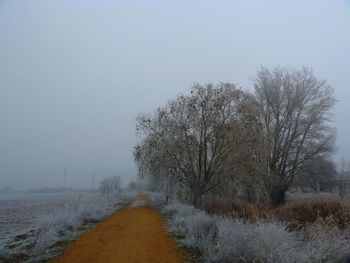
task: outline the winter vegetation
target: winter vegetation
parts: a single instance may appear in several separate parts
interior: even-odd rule
[[[287,192],[292,186],[296,178],[306,171],[317,160],[323,160],[327,163],[334,148],[334,129],[331,125],[331,110],[335,104],[335,100],[332,88],[324,81],[317,80],[310,69],[295,70],[278,67],[271,70],[264,68],[259,70],[255,79],[255,94],[244,91],[229,83],[195,85],[191,90],[189,95],[182,95],[168,102],[166,106],[160,108],[152,115],[142,115],[138,118],[137,129],[143,141],[135,147],[134,155],[140,171],[140,176],[146,176],[157,182],[163,181],[169,184],[169,190],[176,189],[178,197],[183,200],[190,200],[193,205],[200,206],[208,195],[223,196],[232,198],[239,197],[251,202],[262,202],[277,206],[285,201]]]
[[[150,192],[154,206],[167,216],[169,229],[178,239],[181,245],[199,254],[203,262],[343,262],[350,250],[349,238],[350,204],[346,197],[350,168],[344,160],[340,166],[332,160],[335,149],[335,130],[332,124],[332,110],[336,102],[333,90],[326,81],[317,79],[310,68],[298,69],[279,67],[269,69],[262,67],[258,71],[254,80],[254,92],[245,91],[229,83],[194,85],[188,95],[180,95],[158,109],[152,114],[141,114],[137,120],[137,131],[141,139],[134,151],[134,157],[139,170],[139,179]],[[308,193],[308,197],[295,198],[300,193]]]
[[[64,206],[36,219],[35,220],[33,229],[27,233],[17,236],[8,242],[4,246],[0,251],[0,262],[32,262],[45,261],[57,255],[67,245],[69,241],[73,240],[79,236],[83,231],[93,226],[118,209],[123,204],[135,198],[136,193],[128,190],[119,191],[103,195],[99,195],[92,199],[87,199],[83,196],[64,204]]]
[[[178,238],[180,245],[199,253],[203,262],[289,262],[293,263],[298,262],[343,262],[350,248],[348,237],[345,232],[340,230],[336,225],[319,222],[312,224],[307,224],[301,231],[289,231],[287,223],[273,219],[267,220],[259,219],[253,223],[243,218],[233,218],[215,215],[211,215],[202,210],[198,209],[191,205],[187,205],[175,202],[167,203],[165,195],[160,193],[149,193],[153,206],[167,216],[169,231]]]

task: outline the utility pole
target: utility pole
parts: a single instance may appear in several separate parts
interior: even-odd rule
[[[62,187],[66,188],[66,177],[67,171],[65,167],[64,170],[64,186]]]
[[[95,189],[95,169],[92,173],[92,189]]]

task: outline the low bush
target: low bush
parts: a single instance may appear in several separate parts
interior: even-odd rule
[[[207,251],[206,261],[209,262],[296,262],[296,252],[298,244],[293,233],[286,231],[284,225],[268,222],[270,223],[261,222],[254,224],[244,222],[241,220],[222,219],[218,221],[218,230],[217,243]]]
[[[186,231],[185,233],[185,237],[181,242],[187,247],[196,249],[202,253],[202,254],[206,254],[206,251],[215,244],[217,236],[218,228],[217,223],[217,219],[201,211],[197,211],[193,215],[187,216],[185,222],[185,227]]]

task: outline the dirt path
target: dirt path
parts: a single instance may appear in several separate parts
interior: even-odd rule
[[[173,262],[181,262],[181,255],[174,241],[166,232],[164,222],[161,216],[154,210],[147,206],[141,206],[133,208],[129,206],[119,210],[109,218],[100,224],[95,228],[84,234],[76,241],[72,244],[64,254],[53,261],[55,263],[107,263],[111,262],[115,263],[162,262],[172,263]],[[142,195],[140,199],[146,199]]]

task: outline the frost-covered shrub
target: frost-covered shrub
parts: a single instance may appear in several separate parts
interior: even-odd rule
[[[207,252],[208,256],[206,262],[230,262],[234,259],[237,259],[238,262],[246,258],[246,253],[248,245],[250,240],[249,233],[244,227],[244,223],[238,221],[234,224],[228,220],[219,220],[218,224],[217,243],[213,246],[209,248]]]
[[[180,238],[185,238],[187,234],[188,225],[188,220],[190,220],[190,217],[173,216],[168,222],[168,227],[170,232],[176,236]]]
[[[42,224],[35,232],[34,237],[34,241],[33,246],[31,250],[31,254],[34,256],[42,255],[43,253],[45,254],[49,253],[48,248],[53,245],[60,240],[60,236],[58,232],[57,233],[57,229],[51,228],[51,225],[46,223],[47,224]]]
[[[191,216],[187,216],[185,221],[186,225],[186,236],[182,242],[185,246],[192,248],[198,249],[203,255],[210,247],[215,246],[218,229],[217,222],[216,218],[212,217],[201,211],[198,211]]]
[[[349,233],[330,226],[317,224],[309,225],[302,231],[289,231],[286,224],[275,221],[258,221],[255,223],[250,223],[246,220],[240,219],[231,219],[208,215],[203,211],[196,209],[191,206],[177,203],[173,203],[166,205],[160,195],[155,195],[154,198],[161,207],[160,211],[169,217],[168,224],[169,231],[180,239],[180,243],[186,247],[197,250],[201,253],[203,262],[241,262],[272,263],[286,262],[295,263],[330,263],[343,262],[344,257],[350,250],[349,237]]]
[[[203,211],[196,209],[192,206],[177,203],[173,203],[168,205],[163,208],[162,212],[170,217],[168,224],[170,232],[177,236],[182,238],[181,243],[185,246],[191,248],[196,249],[203,253],[211,246],[217,241],[215,241],[217,234],[217,222],[216,218],[207,214]]]
[[[145,192],[146,195],[150,197],[150,205],[156,209],[160,211],[165,207],[166,203],[166,198],[164,194],[160,192]]]
[[[247,254],[247,258],[253,261],[258,262],[297,262],[295,257],[298,253],[299,244],[297,242],[295,234],[286,230],[286,226],[280,223],[276,222],[259,222],[255,224],[245,224],[245,231],[249,231],[251,228],[250,235],[250,242],[248,248]]]
[[[143,206],[144,206],[148,203],[146,201],[142,200],[136,200],[132,202],[130,206],[132,208]]]
[[[163,213],[167,215],[172,216],[174,215],[183,217],[186,216],[193,215],[193,214],[196,210],[193,206],[181,204],[181,203],[174,202],[165,206],[162,210],[162,214]]]
[[[349,233],[340,230],[336,227],[327,226],[319,224],[308,224],[303,230],[303,252],[301,255],[302,262],[327,262],[331,263],[335,262],[344,262],[344,258],[350,253]]]
[[[49,247],[53,245],[58,241],[66,239],[71,239],[75,233],[74,231],[88,224],[97,222],[107,215],[110,210],[110,203],[105,203],[106,199],[101,199],[94,202],[89,202],[89,203],[78,200],[69,204],[66,204],[64,208],[47,214],[41,218],[37,219],[32,251],[35,254],[39,254],[44,251]]]
[[[285,226],[277,224],[260,222],[256,224],[247,223],[240,220],[219,219],[218,222],[217,243],[213,246],[209,247],[207,251],[206,258],[206,262],[295,262],[294,254],[297,248],[297,243],[293,234],[285,230]]]

